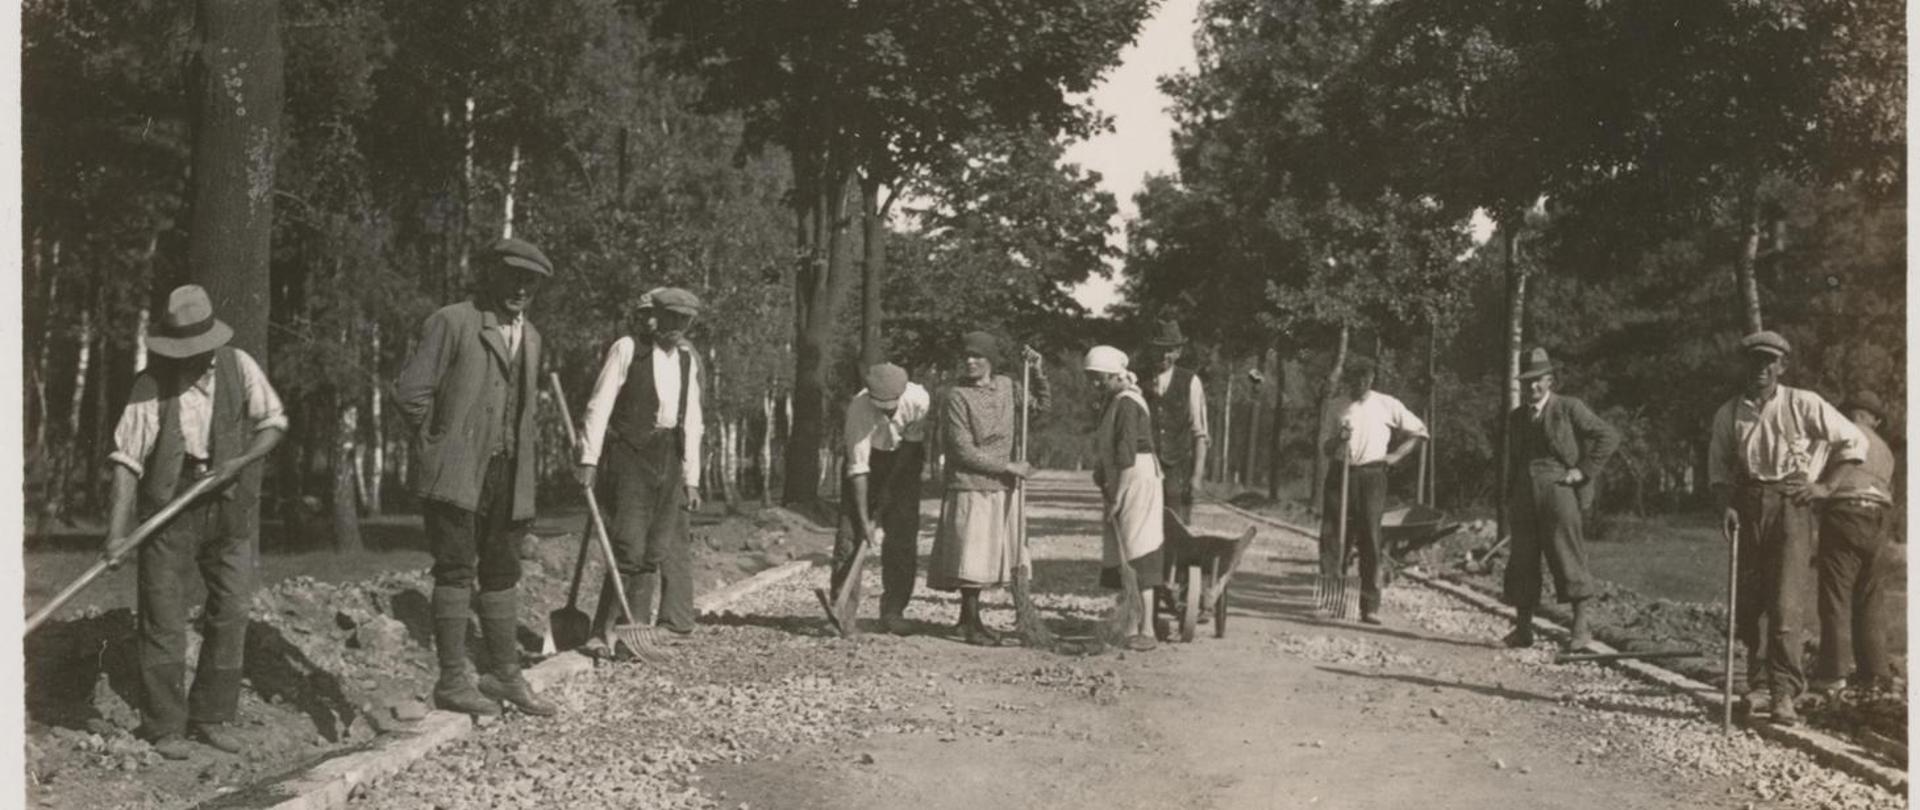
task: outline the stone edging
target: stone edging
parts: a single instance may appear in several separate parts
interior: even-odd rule
[[[434,710],[411,731],[383,736],[365,748],[323,762],[302,773],[274,784],[269,790],[285,798],[275,802],[270,799],[256,805],[281,810],[329,810],[346,806],[357,787],[399,772],[436,749],[469,733],[476,724],[468,715]],[[802,559],[760,571],[750,577],[696,599],[696,610],[703,614],[717,613],[744,597],[825,563],[822,559]],[[555,655],[525,671],[525,677],[536,690],[545,690],[568,678],[593,669],[592,660],[574,651]],[[228,796],[212,798],[208,804],[221,804]]]
[[[1806,753],[1823,764],[1900,795],[1905,795],[1908,784],[1907,772],[1879,763],[1864,747],[1819,730],[1806,727],[1783,727],[1767,723],[1742,727],[1763,738]],[[1672,689],[1714,712],[1721,712],[1724,700],[1720,689],[1643,661],[1627,659],[1604,663],[1636,678]],[[1399,574],[1423,585],[1450,595],[1486,612],[1511,618],[1513,611],[1492,596],[1471,586],[1436,575],[1402,569]],[[1294,525],[1285,521],[1256,513],[1222,501],[1212,501],[1217,505],[1242,516],[1311,538],[1316,530]],[[1558,636],[1567,635],[1567,629],[1537,615],[1532,622],[1537,629]],[[1594,652],[1611,653],[1620,651],[1597,640],[1592,646]]]

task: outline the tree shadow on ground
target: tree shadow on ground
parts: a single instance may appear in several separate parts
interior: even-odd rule
[[[1394,681],[1422,687],[1459,690],[1502,700],[1525,701],[1559,705],[1574,705],[1599,711],[1636,715],[1656,719],[1694,720],[1703,716],[1700,710],[1673,710],[1633,704],[1613,699],[1587,699],[1568,701],[1546,694],[1504,687],[1444,680],[1426,676],[1403,673],[1373,672],[1323,665],[1315,667],[1329,673],[1372,680]]]
[[[1243,571],[1234,575],[1229,592],[1229,609],[1313,627],[1337,628],[1368,635],[1412,641],[1431,642],[1471,648],[1498,648],[1497,640],[1473,640],[1411,631],[1390,626],[1365,625],[1355,621],[1336,620],[1316,615],[1314,608],[1314,574],[1298,571],[1278,576],[1264,573]]]

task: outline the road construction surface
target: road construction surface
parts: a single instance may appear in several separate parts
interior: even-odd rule
[[[1443,595],[1401,584],[1387,592],[1383,628],[1316,619],[1311,613],[1311,546],[1265,526],[1233,587],[1227,636],[1133,653],[1078,657],[1037,650],[966,647],[944,632],[958,615],[954,595],[920,590],[909,613],[920,632],[903,638],[872,631],[852,641],[831,635],[811,589],[825,584],[824,568],[774,586],[703,622],[666,667],[606,665],[548,691],[564,710],[544,721],[509,715],[355,797],[354,807],[1025,808],[1594,808],[1901,807],[1904,800],[1744,733],[1728,738],[1690,701],[1593,665],[1554,666],[1550,643],[1517,652],[1497,645],[1505,623]],[[1112,604],[1097,587],[1099,495],[1082,474],[1046,473],[1032,484],[1030,515],[1039,602],[1057,630],[1081,633]],[[1245,528],[1245,520],[1204,504],[1195,511],[1199,527],[1225,534]],[[1014,616],[1004,592],[990,598],[989,623],[1011,629]],[[877,560],[866,573],[864,617],[874,617],[880,588]],[[928,501],[922,551],[929,545],[938,502]]]

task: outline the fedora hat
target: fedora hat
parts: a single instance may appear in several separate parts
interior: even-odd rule
[[[1531,380],[1557,371],[1559,367],[1557,363],[1553,362],[1547,350],[1542,347],[1535,347],[1529,351],[1523,361],[1517,379],[1523,381]]]
[[[1176,320],[1162,320],[1157,323],[1156,333],[1148,340],[1150,346],[1161,348],[1171,348],[1184,346],[1186,341]]]
[[[234,334],[230,326],[214,317],[212,303],[203,287],[189,284],[177,288],[170,293],[166,309],[144,340],[149,352],[167,358],[185,358],[211,351],[228,343]]]

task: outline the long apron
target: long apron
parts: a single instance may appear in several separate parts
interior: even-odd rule
[[[1118,566],[1123,558],[1135,569],[1140,588],[1158,587],[1164,581],[1161,548],[1164,544],[1164,518],[1165,498],[1160,467],[1155,452],[1135,453],[1134,463],[1126,468],[1102,470],[1103,479],[1115,482],[1112,502],[1106,504],[1102,542],[1103,585],[1119,588]],[[1098,435],[1104,440],[1112,436],[1119,408],[1113,406],[1102,421]],[[1125,390],[1117,396],[1131,399],[1146,409],[1145,401],[1137,391]],[[1106,453],[1096,453],[1098,465],[1110,464]]]

